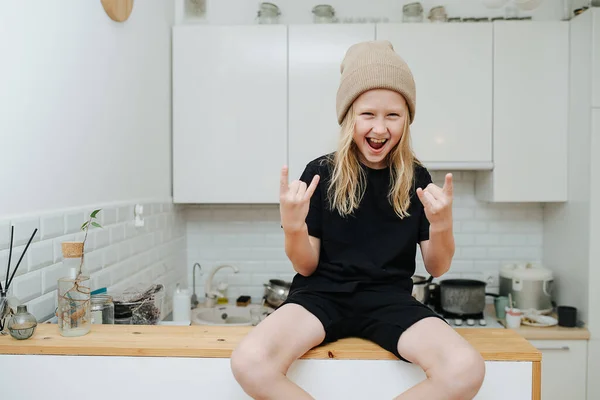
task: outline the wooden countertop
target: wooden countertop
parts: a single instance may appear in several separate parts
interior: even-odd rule
[[[73,355],[106,356],[142,356],[228,358],[239,341],[250,331],[252,327],[182,326],[105,325],[93,325],[92,330],[87,335],[80,337],[61,337],[56,324],[39,324],[33,337],[27,340],[16,340],[8,335],[0,337],[0,354]],[[476,328],[455,329],[480,352],[486,361],[541,361],[541,353],[518,333],[508,329]],[[371,360],[396,359],[395,356],[366,340],[355,338],[349,338],[312,349],[303,356],[304,359],[358,359]]]
[[[571,328],[567,328],[558,326],[546,327],[535,327],[522,324],[518,329],[513,330],[527,340],[589,340],[591,335],[586,326]],[[495,312],[493,304],[486,307],[486,312],[488,315],[495,316]],[[498,318],[497,321],[506,327],[506,321]],[[557,318],[555,314],[550,315]]]

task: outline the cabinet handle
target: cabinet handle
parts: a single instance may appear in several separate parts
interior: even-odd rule
[[[557,346],[539,347],[535,347],[539,350],[552,350],[567,351],[570,349],[568,345],[567,347],[566,345],[564,346]]]

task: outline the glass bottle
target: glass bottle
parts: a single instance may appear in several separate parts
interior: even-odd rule
[[[13,315],[17,312],[17,308],[20,303],[16,297],[12,295],[12,288],[9,288],[7,292],[4,290],[0,291],[0,334],[4,335],[8,334],[8,323]]]
[[[26,305],[19,305],[17,308],[17,313],[9,320],[8,325],[8,329],[11,336],[16,339],[21,340],[29,339],[34,333],[36,329],[37,325],[37,321],[34,315],[28,312]]]
[[[69,276],[58,279],[58,306],[57,313],[59,332],[64,336],[82,336],[86,334],[90,331],[91,314],[90,313],[91,285],[90,278],[86,272],[84,267],[83,242],[62,242],[63,262],[70,272]]]

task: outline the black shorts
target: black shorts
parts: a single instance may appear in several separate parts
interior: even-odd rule
[[[397,345],[401,334],[411,326],[420,320],[429,317],[437,317],[446,322],[442,317],[425,305],[416,300],[410,293],[404,290],[384,290],[377,288],[359,287],[356,291],[348,293],[310,291],[309,289],[303,288],[291,291],[283,305],[291,303],[298,304],[317,317],[323,325],[326,335],[322,344],[329,343],[347,337],[356,337],[370,340],[404,361],[409,362],[398,353]]]

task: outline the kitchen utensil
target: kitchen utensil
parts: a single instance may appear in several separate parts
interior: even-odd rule
[[[511,294],[513,301],[513,306],[525,310],[536,310],[544,313],[548,313],[552,311],[552,293],[554,280],[552,271],[543,267],[539,264],[533,263],[523,263],[519,264],[508,264],[501,267],[500,272],[499,293],[502,297]]]
[[[276,279],[272,279],[268,281],[270,282],[264,284],[265,289],[264,293],[264,297],[267,303],[275,307],[279,307],[287,298],[291,286],[291,282],[286,282],[282,280]]]
[[[413,275],[412,278],[413,285],[412,292],[412,296],[420,302],[424,304],[429,304],[429,285],[434,277],[425,278],[424,276],[417,275]]]
[[[577,324],[577,310],[575,307],[567,306],[558,306],[557,309],[558,321],[558,325],[564,327],[575,327]]]
[[[127,20],[132,12],[134,0],[101,0],[102,5],[107,15],[113,20],[117,22],[123,22]]]
[[[441,308],[445,311],[449,313],[460,315],[478,314],[483,312],[485,308],[485,299],[487,295],[497,297],[497,295],[492,293],[485,293],[486,283],[482,281],[467,279],[448,279],[440,282]]]
[[[552,317],[538,314],[530,313],[522,316],[521,322],[523,325],[539,327],[548,327],[558,325],[558,320]]]

